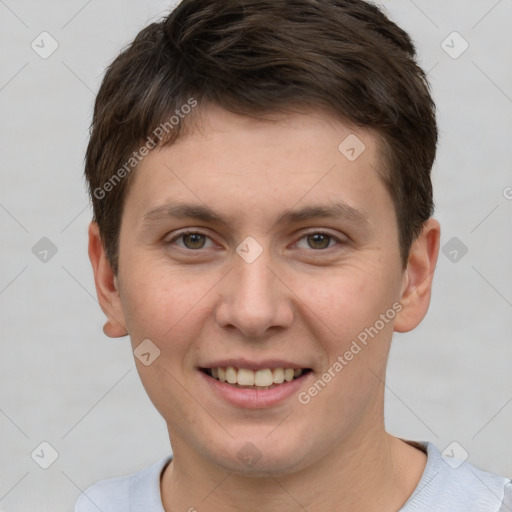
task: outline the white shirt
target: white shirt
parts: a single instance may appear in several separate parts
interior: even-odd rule
[[[483,471],[466,462],[455,468],[458,464],[453,460],[445,459],[434,445],[428,442],[414,443],[427,452],[427,462],[422,476],[415,490],[399,512],[512,512],[512,483],[510,479],[491,473]],[[80,495],[75,506],[75,512],[165,512],[162,503],[160,491],[160,475],[172,457],[167,455],[149,467],[130,475],[103,480],[93,485]]]

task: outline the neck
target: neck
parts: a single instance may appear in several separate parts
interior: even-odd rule
[[[166,512],[177,510],[199,510],[206,507],[209,512],[235,512],[241,510],[248,512],[279,508],[281,512],[295,512],[300,507],[311,512],[330,510],[344,511],[361,510],[372,512],[394,511],[400,509],[415,489],[425,468],[426,456],[423,452],[386,433],[382,425],[370,431],[366,430],[364,437],[358,439],[357,433],[320,458],[313,464],[292,474],[252,477],[227,471],[196,453],[173,435],[174,459],[162,476],[161,487],[163,504]]]

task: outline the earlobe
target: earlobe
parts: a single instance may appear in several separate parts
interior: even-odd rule
[[[415,328],[420,323],[427,313],[430,302],[433,278],[439,252],[440,232],[440,223],[431,217],[425,224],[423,230],[413,243],[410,250],[407,267],[405,271],[400,301],[402,309],[395,319],[394,330],[398,332],[407,332]]]
[[[113,272],[105,252],[97,223],[92,221],[89,227],[89,241],[88,250],[89,256],[93,270],[96,290],[99,304],[108,319],[103,328],[104,333],[108,336],[114,338],[126,336],[128,333],[125,322],[119,292],[118,290],[119,286],[117,277]]]
[[[128,334],[127,330],[121,324],[114,320],[109,319],[104,325],[103,330],[104,334],[111,338],[115,338],[127,336]]]

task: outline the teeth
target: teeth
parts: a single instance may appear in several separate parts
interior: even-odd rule
[[[280,384],[284,382],[284,369],[282,368],[277,368],[273,370],[273,383]]]
[[[227,367],[226,370],[226,379],[228,383],[233,384],[237,383],[237,381],[238,373],[236,369],[232,367]]]
[[[257,385],[263,385],[258,382],[257,375],[259,372],[256,373],[250,370],[246,369],[240,369],[238,370],[238,374],[237,383],[240,385],[244,385],[251,386],[255,384],[255,380],[257,383]]]
[[[273,375],[271,369],[262,369],[264,370],[259,370],[255,372],[250,372],[254,374],[254,385],[263,387],[266,386],[271,386],[273,383]]]
[[[221,367],[211,369],[211,376],[216,379],[222,382],[227,382],[234,385],[265,388],[291,381],[295,378],[300,377],[303,373],[302,369],[285,368],[266,369],[262,369],[255,371],[243,368],[238,369],[230,366],[225,368]]]

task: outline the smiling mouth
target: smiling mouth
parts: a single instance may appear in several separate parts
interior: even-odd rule
[[[230,367],[204,368],[199,369],[210,377],[221,382],[226,383],[238,388],[253,389],[271,389],[300,378],[312,371],[310,368],[300,369],[286,368],[262,369],[254,371],[249,369],[241,368]]]

